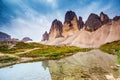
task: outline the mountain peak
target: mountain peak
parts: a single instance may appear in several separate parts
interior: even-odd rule
[[[42,37],[43,37],[42,40],[43,41],[45,41],[49,39],[49,35],[47,31],[45,31],[45,32]]]
[[[88,31],[94,31],[98,29],[98,28],[102,26],[102,23],[99,16],[97,14],[91,13],[88,18],[85,24],[85,29]]]
[[[75,12],[71,11],[67,11],[65,15],[65,19],[63,27],[63,31],[62,35],[65,37],[70,36],[79,31],[78,20],[76,15]]]
[[[102,12],[100,14],[100,19],[102,23],[102,24],[106,24],[109,20],[109,17],[105,14]]]
[[[49,39],[57,38],[58,37],[62,37],[62,26],[63,28],[62,22],[56,19],[54,20],[53,20],[50,30],[49,35]]]
[[[65,22],[63,23],[69,23],[74,19],[72,18],[77,17],[75,13],[76,12],[74,12],[70,10],[71,11],[67,11],[65,15]]]

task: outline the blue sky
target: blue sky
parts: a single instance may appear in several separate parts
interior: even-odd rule
[[[58,19],[64,22],[64,16],[67,10],[72,10],[76,13],[78,17],[81,16],[82,16],[85,22],[90,13],[95,13],[99,15],[101,11],[102,11],[107,14],[108,14],[109,17],[112,18],[117,15],[119,16],[120,14],[120,0],[0,0],[0,31],[10,34],[13,37],[21,39],[22,38],[26,36],[30,37],[35,41],[40,41],[42,37],[42,35],[45,31],[49,31],[51,24],[54,19]]]

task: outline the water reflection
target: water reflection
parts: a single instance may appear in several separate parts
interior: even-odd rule
[[[48,66],[51,76],[52,80],[107,80],[105,76],[110,74],[114,75],[112,76],[118,78],[118,77],[120,73],[118,70],[111,69],[115,64],[116,58],[115,56],[104,53],[98,50],[93,50],[93,51],[86,53],[79,53],[72,56],[68,57],[64,59],[59,60],[55,60],[43,61],[42,64],[44,67],[45,68],[47,68]]]
[[[32,63],[25,63],[14,65],[11,69],[10,67],[2,68],[0,70],[0,80],[51,80],[51,75],[50,77],[49,69],[48,68],[44,69],[42,66],[42,62],[36,62]]]

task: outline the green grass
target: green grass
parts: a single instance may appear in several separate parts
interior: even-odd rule
[[[118,41],[116,41],[102,45],[100,48],[102,51],[115,55],[119,56],[117,58],[119,64],[120,62],[120,40]]]
[[[119,65],[120,63],[120,49],[119,52],[117,52],[118,57],[117,58]]]
[[[91,50],[91,49],[84,48],[84,49],[72,46],[62,46],[58,47],[54,46],[47,46],[45,49],[43,46],[43,48],[31,51],[32,52],[28,52],[24,54],[20,54],[17,56],[24,57],[42,57],[40,56],[48,57],[46,56],[52,57],[56,57],[60,55],[65,55],[70,53],[83,52]]]
[[[0,52],[4,53],[11,54],[22,52],[23,52],[30,49],[39,48],[36,50],[34,50],[27,53],[18,55],[18,56],[27,57],[32,57],[47,56],[55,56],[64,55],[66,53],[72,53],[79,52],[83,52],[91,50],[91,49],[84,48],[80,48],[72,46],[55,46],[45,45],[33,42],[31,43],[18,42],[17,41],[15,45],[14,43],[14,45],[11,49],[9,46],[4,44],[5,45],[0,45]]]
[[[0,63],[5,63],[7,64],[5,65],[9,65],[6,63],[12,63],[11,64],[18,62],[21,62],[22,59],[21,58],[25,57],[27,58],[32,57],[33,60],[29,60],[25,62],[34,61],[44,60],[53,59],[58,59],[68,56],[72,55],[77,52],[84,52],[89,51],[92,49],[90,48],[82,48],[71,46],[59,46],[49,45],[45,45],[33,42],[32,43],[16,42],[15,43],[10,45],[5,42],[4,43],[0,42],[0,54],[2,54],[5,56],[1,56],[0,59]],[[11,57],[11,55],[15,56],[16,57]],[[6,55],[7,53],[7,57]],[[18,53],[20,54],[17,54]]]
[[[19,60],[15,57],[14,57],[2,56],[4,57],[0,57],[0,63],[6,63],[15,61]]]
[[[14,45],[11,49],[9,45],[5,44],[1,44],[0,47],[0,52],[10,54],[18,53],[19,52],[23,52],[28,49],[32,49],[38,47],[46,47],[44,45],[37,43],[34,42],[30,43],[18,42],[17,41],[15,45],[14,43]],[[4,43],[5,43],[5,42],[4,41]]]

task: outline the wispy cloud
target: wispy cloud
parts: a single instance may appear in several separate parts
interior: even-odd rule
[[[58,4],[57,5],[57,0],[34,0],[37,2],[41,3],[54,9],[57,8]]]

